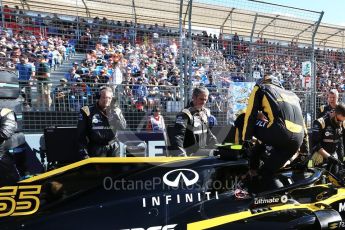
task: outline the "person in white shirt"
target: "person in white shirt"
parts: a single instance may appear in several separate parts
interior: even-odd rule
[[[109,42],[109,37],[106,33],[102,32],[99,37],[100,42],[101,42],[104,47],[107,47]]]
[[[170,143],[167,135],[165,122],[163,117],[161,114],[161,109],[158,107],[154,107],[152,111],[152,115],[148,117],[148,119],[146,127],[146,131],[150,132],[154,132],[163,133],[166,146],[168,146]]]
[[[152,132],[165,132],[166,129],[164,119],[162,115],[161,116],[161,111],[159,107],[155,107],[152,111],[152,115],[150,116],[149,116],[146,128],[147,131]]]
[[[112,86],[114,93],[117,86],[118,85],[122,84],[123,80],[123,75],[120,65],[121,67],[121,62],[120,58],[116,58],[115,56],[114,61],[114,70],[110,80],[110,82]]]
[[[177,53],[178,53],[177,49],[177,45],[176,44],[175,39],[173,39],[169,48],[170,48],[170,50],[174,55],[174,57],[177,57]]]

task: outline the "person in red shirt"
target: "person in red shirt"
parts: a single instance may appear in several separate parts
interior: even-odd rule
[[[13,14],[12,10],[7,6],[9,5],[4,5],[4,9],[3,10],[4,14],[4,18],[6,22],[12,22],[13,15],[11,14]]]

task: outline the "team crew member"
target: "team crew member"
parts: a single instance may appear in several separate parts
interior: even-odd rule
[[[273,186],[273,174],[287,162],[301,147],[300,152],[307,153],[308,151],[307,139],[302,147],[303,137],[307,138],[305,127],[298,97],[293,93],[284,89],[276,78],[272,76],[265,76],[261,81],[256,84],[250,96],[244,122],[244,126],[242,136],[242,141],[249,142],[253,136],[265,145],[272,147],[269,155],[259,173],[262,179],[262,184],[263,188],[269,188]],[[268,121],[257,119],[259,111],[262,111]],[[250,164],[251,169],[257,170],[258,164]],[[254,152],[251,157],[256,160],[258,152]]]
[[[328,94],[327,101],[328,103],[329,104],[320,106],[320,107],[317,112],[317,118],[319,118],[325,116],[327,113],[332,112],[333,112],[337,104],[338,104],[339,94],[337,90],[338,89],[331,89]]]
[[[233,126],[230,131],[230,142],[236,144],[243,144],[242,137],[244,122],[245,114],[245,110],[243,110],[238,113],[238,116],[237,116]],[[262,112],[258,112],[257,119],[257,123],[259,120],[266,121],[268,120]]]
[[[83,158],[94,157],[114,156],[118,147],[116,131],[120,129],[125,129],[126,123],[121,111],[118,107],[113,108],[112,103],[113,92],[111,88],[107,87],[103,87],[100,91],[100,97],[96,104],[91,106],[85,106],[81,109],[78,124],[78,129],[79,151]]]
[[[230,132],[230,142],[236,144],[242,144],[242,134],[244,122],[245,112],[244,110],[242,111],[240,111],[234,122],[234,125],[231,127]]]
[[[17,128],[17,124],[15,114],[13,111],[3,107],[0,111],[0,187],[3,186],[13,184],[19,180],[19,175],[17,170],[15,166],[14,160],[9,152],[8,146],[10,146],[11,137],[13,137]]]
[[[208,118],[210,115],[210,110],[204,107],[208,99],[209,93],[208,89],[204,87],[200,87],[193,90],[192,98],[192,102],[189,107],[185,108],[177,115],[175,125],[175,135],[172,141],[172,146],[173,150],[171,155],[178,156],[185,156],[190,155],[196,153],[199,149],[206,148],[214,148],[217,143],[217,139],[216,138],[211,131],[208,126]]]
[[[312,138],[313,148],[314,153],[312,158],[314,165],[321,165],[324,161],[328,161],[327,169],[334,173],[337,173],[339,166],[339,162],[343,161],[344,151],[344,137],[344,130],[345,110],[345,105],[343,104],[336,105],[333,113],[328,113],[324,116],[314,121],[313,126]]]

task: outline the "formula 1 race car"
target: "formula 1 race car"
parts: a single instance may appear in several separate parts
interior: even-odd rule
[[[266,229],[331,229],[344,227],[345,213],[345,190],[343,182],[322,169],[315,168],[304,170],[283,170],[276,174],[276,179],[281,181],[284,186],[271,191],[265,191],[258,194],[247,193],[243,179],[248,169],[248,162],[244,158],[233,161],[225,160],[219,157],[178,157],[174,158],[164,157],[150,158],[129,157],[125,158],[91,158],[62,167],[22,181],[15,186],[0,187],[0,229],[30,229],[34,230],[61,229],[112,229],[161,230],[186,229],[190,230],[211,229],[253,229],[262,227]]]

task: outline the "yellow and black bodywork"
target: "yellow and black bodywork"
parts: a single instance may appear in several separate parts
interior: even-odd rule
[[[0,229],[45,229],[128,229],[145,230],[163,229],[167,230],[178,229],[198,230],[203,229],[252,229],[262,227],[266,229],[330,229],[342,227],[345,219],[345,190],[343,182],[322,169],[308,169],[307,171],[283,170],[275,176],[283,183],[283,187],[257,194],[247,193],[243,179],[248,169],[248,162],[243,159],[229,161],[217,157],[197,158],[190,157],[162,158],[134,158],[91,158],[50,171],[23,181],[15,185],[0,188]]]

